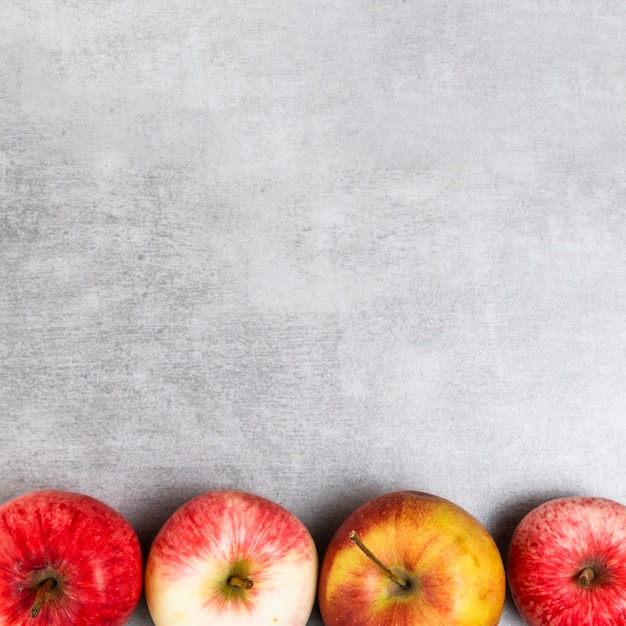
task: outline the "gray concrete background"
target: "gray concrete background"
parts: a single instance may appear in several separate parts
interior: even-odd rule
[[[626,324],[625,5],[621,2],[539,0],[460,2],[454,0],[144,1],[3,0],[0,14],[0,500],[44,486],[82,491],[105,500],[129,517],[146,547],[174,508],[201,492],[223,486],[256,492],[286,505],[310,527],[321,553],[341,520],[363,501],[387,491],[408,487],[437,493],[467,508],[491,530],[504,553],[514,525],[531,506],[556,495],[588,493],[624,501]],[[151,624],[143,603],[130,622],[134,626]],[[521,624],[509,602],[501,624]],[[322,624],[316,610],[309,625]]]

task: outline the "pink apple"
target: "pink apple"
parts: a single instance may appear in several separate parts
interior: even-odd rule
[[[145,588],[148,608],[156,626],[205,626],[209,624],[228,626],[304,626],[309,618],[315,598],[318,562],[316,549],[312,537],[302,522],[283,507],[259,496],[235,491],[222,490],[201,494],[183,505],[166,521],[153,542],[146,565]]]
[[[511,594],[522,617],[529,626],[624,626],[626,622],[626,506],[611,500],[597,497],[565,497],[544,502],[526,515],[514,531],[507,560],[507,570]]]
[[[142,586],[142,559],[140,547],[135,531],[120,514],[104,503],[89,496],[53,490],[44,490],[18,497],[0,506],[0,626],[38,625],[55,626],[119,626],[127,622],[140,597]]]
[[[380,496],[361,506],[346,519],[336,532],[328,547],[321,565],[318,599],[325,626],[496,626],[502,613],[505,595],[505,577],[502,559],[494,541],[486,529],[466,511],[445,499],[421,492],[403,491]]]

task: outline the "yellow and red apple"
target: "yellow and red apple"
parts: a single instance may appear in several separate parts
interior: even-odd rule
[[[309,531],[297,517],[276,503],[256,495],[228,490],[221,490],[201,494],[180,507],[164,524],[152,544],[146,564],[145,591],[149,611],[156,626],[204,626],[211,623],[229,626],[247,626],[251,624],[262,626],[304,626],[309,618],[315,598],[318,567],[317,551]]]
[[[494,626],[499,622],[505,598],[505,574],[501,555],[491,535],[473,516],[455,504],[437,496],[415,491],[400,491],[381,496],[361,506],[346,519],[333,536],[324,557],[320,571],[318,598],[324,625],[331,626]]]

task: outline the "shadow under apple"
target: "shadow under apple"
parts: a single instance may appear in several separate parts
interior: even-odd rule
[[[544,502],[557,498],[575,495],[570,492],[560,491],[547,491],[533,494],[524,498],[512,499],[503,502],[496,510],[486,524],[501,554],[505,565],[513,534],[517,526],[529,512]],[[517,612],[510,591],[507,579],[507,587],[505,604],[511,610]]]

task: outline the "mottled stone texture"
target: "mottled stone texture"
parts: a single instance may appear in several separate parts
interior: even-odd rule
[[[626,501],[623,467],[626,394],[626,102],[625,4],[617,1],[298,0],[153,0],[2,0],[0,15],[0,499],[43,486],[82,491],[108,501],[131,519],[146,546],[175,507],[205,489],[232,487],[256,492],[289,507],[310,527],[321,552],[343,518],[367,498],[402,487],[430,491],[458,502],[485,523],[505,551],[513,525],[529,507],[552,495],[591,494]],[[502,625],[521,624],[509,603]],[[150,624],[143,604],[130,624]]]

